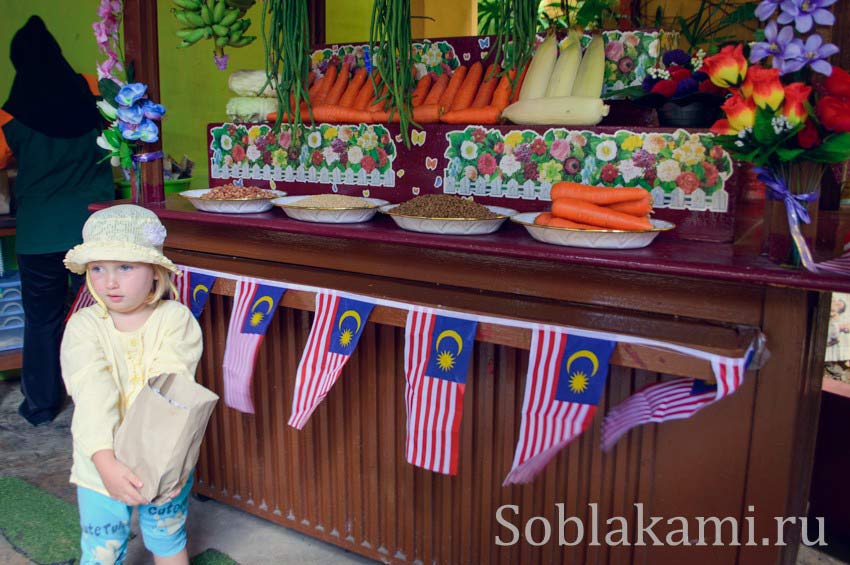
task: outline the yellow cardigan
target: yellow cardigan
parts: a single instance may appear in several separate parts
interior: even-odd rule
[[[73,463],[70,481],[75,484],[108,495],[91,457],[96,451],[113,448],[113,437],[127,411],[148,378],[164,373],[174,373],[193,380],[203,347],[200,327],[188,308],[176,301],[162,300],[141,328],[131,332],[117,331],[110,317],[100,317],[100,306],[96,305],[78,311],[68,322],[61,345],[61,367],[65,385],[75,404],[71,430],[73,437]]]

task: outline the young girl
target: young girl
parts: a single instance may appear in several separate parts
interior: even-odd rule
[[[127,410],[150,377],[171,372],[192,380],[202,352],[202,333],[190,310],[175,300],[161,300],[171,285],[170,274],[179,272],[172,262],[161,253],[166,231],[154,212],[134,205],[118,205],[94,213],[83,227],[83,243],[69,250],[64,261],[70,271],[85,275],[87,287],[97,304],[80,310],[68,322],[61,346],[62,376],[76,406],[72,422],[73,448],[71,482],[77,485],[82,532],[82,564],[122,564],[130,531],[132,507],[137,506],[145,547],[153,553],[156,564],[187,564],[185,523],[192,478],[183,488],[170,493],[171,500],[159,506],[150,505],[140,494],[141,481],[113,455],[113,438]]]

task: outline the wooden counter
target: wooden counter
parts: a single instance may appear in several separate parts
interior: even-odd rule
[[[380,561],[436,563],[638,563],[661,564],[794,563],[799,528],[787,526],[784,547],[753,545],[712,547],[713,531],[709,526],[708,547],[614,547],[590,545],[591,503],[595,503],[603,542],[608,516],[625,517],[633,540],[637,530],[635,503],[642,502],[644,515],[664,517],[654,531],[664,540],[667,517],[689,518],[695,540],[695,516],[733,517],[741,522],[741,544],[747,543],[746,516],[755,519],[754,539],[775,538],[775,516],[805,516],[817,422],[825,342],[830,290],[850,290],[847,282],[774,267],[746,247],[660,239],[647,249],[632,251],[595,251],[554,247],[534,242],[518,225],[481,237],[439,237],[400,231],[385,217],[364,225],[332,226],[289,221],[278,211],[241,217],[198,213],[181,201],[152,206],[168,228],[167,255],[180,264],[453,309],[655,338],[729,354],[740,354],[755,331],[764,331],[772,357],[758,373],[750,372],[743,386],[732,396],[687,420],[646,426],[629,433],[608,455],[599,450],[601,416],[636,390],[669,374],[707,377],[706,362],[655,351],[618,347],[595,425],[561,453],[530,486],[503,488],[500,484],[510,468],[518,431],[529,344],[518,330],[480,326],[465,401],[458,476],[451,478],[419,469],[405,463],[404,346],[403,316],[377,308],[339,382],[300,433],[288,426],[295,371],[311,326],[313,303],[308,293],[287,292],[259,352],[254,377],[255,415],[240,414],[219,403],[210,425],[197,471],[197,492]],[[234,285],[219,280],[201,320],[206,342],[198,379],[217,392],[223,391],[221,366]],[[495,545],[495,536],[510,540],[512,532],[496,521],[496,509],[505,504],[518,505],[520,515],[504,514],[521,531],[530,517],[545,516],[552,524],[552,539],[539,548],[522,541],[508,548]],[[566,514],[586,520],[585,544],[559,548],[557,503],[563,503]],[[539,520],[532,530],[537,541],[543,536]]]

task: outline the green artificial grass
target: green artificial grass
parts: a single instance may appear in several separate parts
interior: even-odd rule
[[[74,506],[55,496],[16,477],[0,477],[0,532],[18,551],[37,563],[42,564],[69,563],[78,560],[80,555],[79,543],[81,534],[77,510]]]
[[[77,563],[80,557],[80,539],[81,535],[77,507],[17,477],[0,477],[0,532],[17,551],[36,563],[46,565]],[[238,565],[238,563],[225,554],[214,549],[207,549],[190,560],[192,565]]]
[[[191,565],[238,565],[238,563],[225,554],[214,549],[208,549],[197,555],[190,560]]]

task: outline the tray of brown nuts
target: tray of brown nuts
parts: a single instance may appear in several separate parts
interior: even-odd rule
[[[264,212],[272,208],[271,200],[287,195],[284,191],[268,190],[253,186],[242,186],[231,184],[227,184],[209,189],[188,190],[179,194],[184,197],[197,209],[201,211],[232,214]]]
[[[441,194],[419,196],[400,204],[392,204],[380,207],[380,211],[391,216],[394,222],[403,229],[411,231],[448,235],[478,235],[491,233],[497,230],[507,218],[516,214],[517,210],[495,206],[486,206],[458,196]]]

